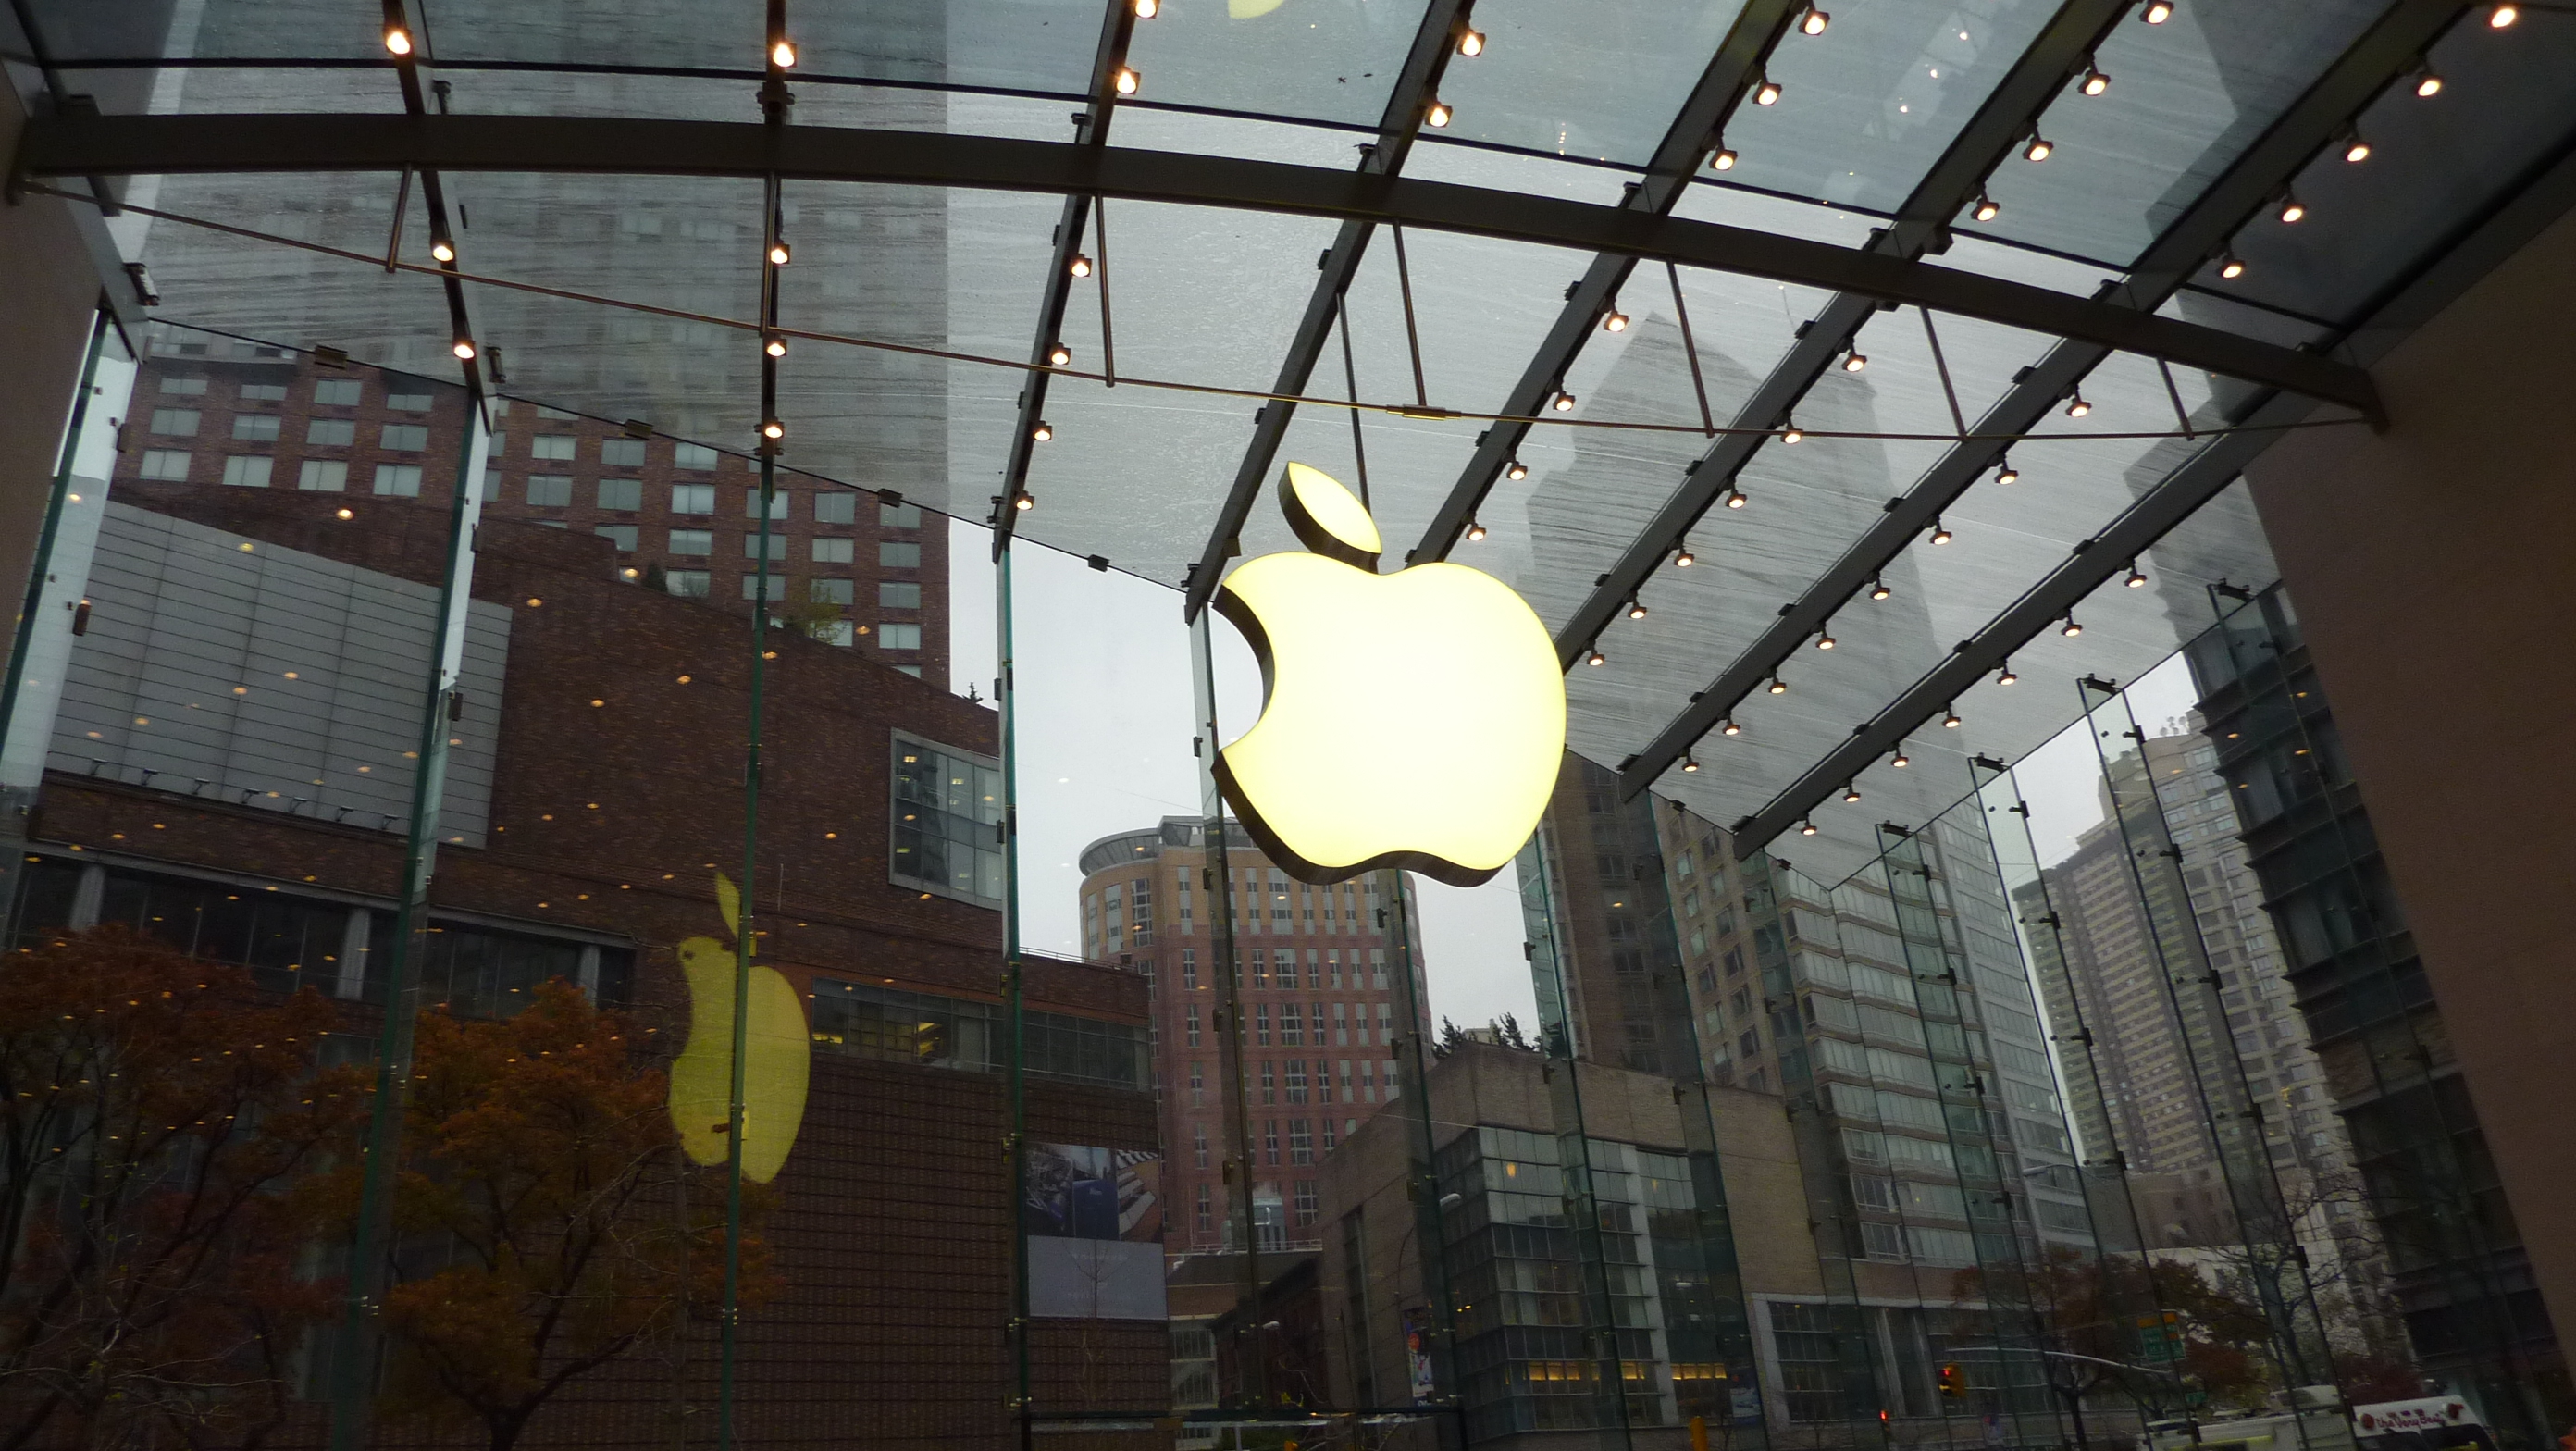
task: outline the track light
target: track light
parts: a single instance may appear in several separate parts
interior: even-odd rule
[[[1134,96],[1141,88],[1141,75],[1132,68],[1122,65],[1113,74],[1113,88],[1118,96]]]
[[[1857,373],[1865,370],[1869,361],[1866,355],[1860,354],[1854,346],[1847,353],[1842,365],[1844,372]]]
[[[1453,110],[1448,104],[1435,98],[1429,105],[1425,114],[1425,123],[1432,128],[1444,128],[1448,126],[1453,117]]]
[[[2142,570],[2136,563],[2132,562],[2129,572],[2123,582],[2127,588],[2143,588],[2149,583],[2148,578]]]
[[[2367,160],[2372,153],[2372,145],[2355,130],[2348,130],[2342,138],[2344,144],[2343,159],[2348,163],[2356,164]]]
[[[759,430],[762,437],[774,441],[783,438],[784,432],[783,422],[773,418],[763,422]]]
[[[1614,308],[1604,316],[1602,325],[1605,332],[1618,333],[1626,330],[1630,321],[1627,315]]]
[[[2045,162],[2053,153],[2053,145],[2037,132],[2033,132],[2024,149],[2023,154],[2026,160],[2033,162]]]
[[[2167,0],[2150,0],[2143,10],[2142,17],[2145,23],[2152,25],[2164,23],[2172,16],[2174,6]]]
[[[1813,36],[1824,34],[1830,23],[1830,14],[1810,5],[1800,18],[1798,28],[1804,35]]]
[[[477,347],[470,338],[459,335],[452,344],[452,351],[455,357],[461,360],[471,360],[477,356]]]
[[[1869,593],[1869,597],[1874,601],[1884,601],[1892,596],[1892,590],[1880,579],[1875,581]]]
[[[1757,105],[1766,106],[1775,105],[1781,97],[1782,89],[1779,84],[1765,75],[1759,79],[1753,93],[1753,98]]]
[[[1676,568],[1689,568],[1695,564],[1696,560],[1685,539],[1680,544],[1672,562]]]
[[[1935,545],[1946,545],[1952,541],[1953,535],[1940,520],[1936,517],[1930,532],[1930,542]]]
[[[1071,277],[1082,278],[1092,275],[1093,263],[1087,255],[1078,253],[1071,259],[1069,270]]]
[[[1727,508],[1741,510],[1750,501],[1741,488],[1731,486],[1724,498],[1724,503]]]
[[[1767,691],[1774,696],[1787,694],[1788,688],[1783,679],[1775,675],[1768,684]]]
[[[2092,405],[2078,392],[2070,394],[2064,411],[2067,417],[2078,418],[2086,416],[2092,411]]]
[[[1459,34],[1456,45],[1456,52],[1463,57],[1471,58],[1481,55],[1485,48],[1485,36],[1478,31],[1468,27]]]
[[[1818,829],[1811,819],[1806,819],[1801,824],[1800,831],[1802,836],[1813,836],[1818,834]]]
[[[1487,531],[1481,522],[1471,519],[1470,523],[1465,532],[1465,538],[1470,542],[1481,542],[1487,535]]]
[[[1794,445],[1803,441],[1804,436],[1803,431],[1792,422],[1782,432],[1781,437],[1784,444]]]
[[[1686,755],[1680,768],[1685,774],[1697,774],[1701,767],[1694,757]]]
[[[2009,686],[2017,683],[2018,678],[2007,661],[2001,668],[1996,683],[2000,685]]]
[[[2218,264],[2218,274],[2223,279],[2232,280],[2242,276],[2246,269],[2246,264],[2231,252],[2221,254]]]
[[[1842,798],[1845,803],[1857,803],[1862,799],[1855,783],[1849,783]]]
[[[1739,736],[1742,732],[1742,727],[1730,716],[1724,722],[1721,728],[1721,734],[1730,737]]]
[[[797,62],[797,52],[792,43],[783,38],[774,41],[770,49],[770,60],[776,66],[783,69],[795,66]]]
[[[783,358],[788,350],[786,339],[780,335],[773,333],[766,336],[763,346],[764,353],[771,358]]]
[[[1980,193],[1972,213],[1974,220],[1981,222],[1990,222],[2000,214],[2000,206],[1988,196]]]
[[[1641,620],[1647,617],[1649,613],[1648,608],[1643,605],[1641,600],[1633,596],[1627,611],[1627,617],[1632,620]]]
[[[767,259],[770,264],[776,266],[787,266],[792,259],[792,249],[784,238],[773,240],[767,251]]]
[[[1956,714],[1954,707],[1945,707],[1945,716],[1941,723],[1942,727],[1946,729],[1958,729],[1962,724],[1961,718]]]
[[[1069,365],[1073,357],[1072,352],[1068,346],[1059,341],[1051,345],[1047,357],[1050,365],[1061,368]]]
[[[2305,206],[2294,194],[2284,194],[2278,214],[2279,220],[2286,224],[2293,224],[2303,219],[2307,213]]]
[[[2009,461],[2008,456],[2000,460],[1995,480],[1999,484],[2008,486],[2017,482],[2022,475]]]
[[[1722,172],[1733,169],[1738,159],[1737,153],[1721,143],[1713,151],[1709,164],[1711,169]]]
[[[2065,620],[2061,628],[2061,635],[2070,638],[2080,636],[2083,632],[2083,627],[2070,615]]]
[[[458,254],[451,241],[444,237],[434,239],[430,249],[430,254],[434,260],[443,264],[453,262]]]
[[[2088,67],[2081,80],[2079,88],[2082,95],[2089,97],[2097,97],[2105,93],[2109,87],[2110,79],[2107,74],[2099,68],[2098,64],[2088,61]]]
[[[1051,423],[1041,420],[1034,428],[1032,432],[1032,439],[1036,442],[1044,442],[1051,441],[1054,436]]]
[[[2492,29],[2502,30],[2510,27],[2516,23],[2519,17],[2519,6],[2509,3],[2495,5],[2489,14],[2488,23]]]
[[[2414,74],[2414,94],[2420,98],[2432,98],[2440,93],[2444,85],[2442,77],[2431,68],[2428,60],[2421,63]]]
[[[1013,501],[1014,509],[1021,512],[1028,511],[1034,507],[1034,495],[1024,490],[1014,496]]]
[[[1606,665],[1606,657],[1597,646],[1589,652],[1586,661],[1587,666],[1598,667]]]
[[[1902,769],[1910,767],[1910,759],[1900,747],[1891,758],[1890,765],[1895,768]]]
[[[1816,648],[1823,651],[1829,651],[1836,648],[1836,641],[1829,631],[1820,631],[1815,643]]]
[[[1137,19],[1154,19],[1159,13],[1161,0],[1134,0],[1132,8]]]
[[[398,57],[411,55],[413,48],[412,40],[407,31],[400,27],[389,27],[384,34],[383,41],[388,52]]]
[[[1576,396],[1569,392],[1561,389],[1553,395],[1550,406],[1555,412],[1571,412],[1577,404]]]

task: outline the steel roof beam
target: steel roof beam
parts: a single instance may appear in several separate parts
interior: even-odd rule
[[[1362,176],[1396,174],[1407,158],[1458,40],[1466,0],[1431,0],[1384,110],[1376,143],[1366,149],[1357,171]],[[1256,410],[1254,433],[1200,559],[1185,582],[1184,620],[1193,620],[1211,594],[1296,411],[1294,403],[1274,402]],[[1375,228],[1373,221],[1347,218],[1319,265],[1319,275],[1271,391],[1284,395],[1302,394],[1326,345],[1341,301],[1357,272]]]
[[[1623,797],[1643,792],[1715,727],[1986,472],[1997,465],[2008,445],[1998,439],[2035,427],[2110,351],[2097,343],[2069,341],[2056,345],[1977,422],[1978,439],[1954,447],[1882,516],[1620,772]],[[2402,75],[2466,6],[2458,0],[2399,0],[2141,255],[2125,282],[2106,284],[2101,303],[2144,314],[2160,306],[2219,252],[2236,229],[2271,198],[2381,90]],[[1612,583],[1649,574],[1729,480],[1703,477],[1717,464],[1704,463],[1611,574]],[[1595,632],[1608,620],[1598,591],[1577,619]],[[1612,609],[1628,596],[1611,596]]]
[[[25,176],[397,170],[406,163],[469,171],[650,175],[759,176],[1069,193],[1367,220],[1681,263],[1922,306],[2165,360],[2377,414],[2377,394],[2365,371],[2320,355],[2036,286],[1750,229],[1492,189],[1231,158],[936,133],[710,122],[554,116],[213,115],[37,117],[25,126],[17,164]]]
[[[1051,269],[1044,280],[1038,327],[1015,416],[1015,429],[1003,476],[1003,492],[995,500],[992,516],[994,558],[998,558],[1014,531],[1040,420],[1052,375],[1049,355],[1058,340],[1072,285],[1071,262],[1080,249],[1091,200],[1084,192],[1068,191],[1055,233]],[[1115,78],[1124,67],[1136,17],[1132,0],[1108,0],[1096,48],[1087,109],[1077,120],[1079,152],[1095,156],[1105,149],[1117,99]]]
[[[1655,150],[1641,182],[1630,188],[1620,204],[1623,210],[1646,216],[1666,216],[1676,207],[1737,106],[1763,72],[1770,52],[1804,6],[1788,0],[1752,0],[1741,12]],[[1569,290],[1563,307],[1497,412],[1516,417],[1536,417],[1561,382],[1638,262],[1634,255],[1606,251],[1598,254]],[[1476,506],[1517,452],[1531,424],[1499,421],[1480,434],[1474,454],[1408,560],[1444,558],[1468,526]]]

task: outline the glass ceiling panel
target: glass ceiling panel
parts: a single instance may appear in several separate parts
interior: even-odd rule
[[[1136,24],[1128,56],[1142,79],[1141,94],[1158,101],[1376,127],[1417,30],[1428,0],[1374,0],[1365,4],[1285,4],[1278,0],[1229,0],[1222,6],[1211,3],[1167,4],[1154,19]]]
[[[2057,10],[2054,0],[1970,0],[1954,5],[1927,5],[1918,0],[1845,0],[1832,6],[1829,30],[1812,38],[1794,30],[1774,52],[1768,74],[1782,87],[1776,106],[1740,106],[1725,137],[1740,156],[1730,181],[1882,211],[1895,210]]]
[[[1649,158],[1735,20],[1741,1],[1633,0],[1614,6],[1567,5],[1558,0],[1485,0],[1474,9],[1474,23],[1487,37],[1483,55],[1451,62],[1442,84],[1442,96],[1456,111],[1448,132],[1462,138],[1506,144],[1539,152],[1639,165]]]
[[[2096,64],[2111,80],[2105,94],[2087,98],[2071,81],[2041,118],[2040,133],[2054,146],[2050,158],[2037,165],[2013,155],[1996,168],[1988,189],[2002,212],[1989,224],[1961,220],[1960,228],[2086,256],[2132,260],[2262,133],[2385,8],[2376,0],[2284,0],[2259,6],[2181,5],[2164,24],[2122,23],[2096,54]]]

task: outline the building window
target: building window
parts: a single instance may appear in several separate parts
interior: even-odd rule
[[[597,485],[597,508],[617,512],[633,512],[641,509],[641,481],[633,479],[601,479]]]
[[[1283,1005],[1280,1024],[1282,1046],[1303,1046],[1302,1015],[1295,1004]]]
[[[1194,1167],[1204,1170],[1210,1167],[1208,1139],[1205,1125],[1194,1123],[1192,1127],[1193,1139]]]
[[[1278,1121],[1264,1121],[1264,1157],[1266,1165],[1275,1166],[1279,1163],[1280,1141]]]
[[[711,515],[714,511],[714,486],[710,484],[676,484],[671,487],[670,512],[676,515]]]
[[[355,444],[355,422],[349,419],[315,418],[308,421],[306,442],[311,445],[344,446]]]
[[[709,572],[702,570],[667,570],[664,575],[665,587],[670,594],[677,597],[703,600],[709,596],[711,581]]]
[[[267,487],[270,482],[272,459],[265,456],[228,456],[225,461],[223,481],[226,485],[246,487]]]
[[[203,396],[207,391],[207,380],[202,377],[164,377],[159,383],[159,392],[171,395]]]
[[[549,435],[539,434],[532,439],[531,457],[542,460],[572,461],[576,458],[577,438],[571,435]]]
[[[1200,1037],[1202,1025],[1200,1009],[1197,1005],[1193,1004],[1187,1007],[1185,1027],[1186,1037],[1185,1047],[1196,1048],[1200,1046]]]
[[[1000,906],[1002,896],[1002,848],[997,836],[1001,812],[998,762],[897,733],[892,740],[894,767],[891,876],[894,881],[983,905]]]
[[[712,552],[712,531],[701,529],[674,529],[668,532],[668,553],[681,556],[710,556]]]
[[[1307,1073],[1305,1059],[1291,1059],[1286,1061],[1285,1080],[1288,1102],[1292,1104],[1302,1104],[1308,1101]]]
[[[417,465],[393,464],[378,464],[375,469],[372,484],[373,492],[379,496],[418,497],[421,491],[422,469]]]
[[[899,505],[880,505],[879,524],[883,528],[916,529],[921,526],[921,511],[918,505],[906,503]]]
[[[921,547],[919,543],[908,541],[881,541],[879,547],[879,562],[881,567],[888,568],[916,569],[921,566]]]
[[[287,388],[282,384],[244,384],[239,389],[238,398],[247,401],[284,401]]]
[[[384,424],[381,433],[381,446],[386,449],[402,451],[420,451],[426,449],[428,442],[428,431],[426,425],[408,424]]]
[[[878,603],[880,608],[891,609],[918,610],[922,608],[922,588],[920,583],[885,581],[878,584]]]
[[[363,384],[355,379],[327,379],[318,381],[315,386],[314,402],[322,406],[345,407],[358,405],[362,401]]]
[[[1197,965],[1195,959],[1195,950],[1184,948],[1182,952],[1182,963],[1183,985],[1185,990],[1196,990],[1198,986]]]
[[[921,626],[916,623],[884,623],[879,626],[880,649],[892,651],[918,651],[921,647]]]
[[[622,553],[634,553],[638,547],[639,526],[629,524],[594,525],[594,535],[613,540],[618,551]]]
[[[185,480],[188,474],[192,455],[187,452],[175,450],[150,450],[143,454],[139,470],[139,477],[151,480]]]
[[[817,578],[809,581],[809,600],[814,603],[832,604],[847,607],[854,603],[855,586],[852,580]]]
[[[719,456],[716,449],[702,445],[689,443],[677,443],[674,450],[674,468],[695,471],[713,470],[717,465]],[[711,503],[708,509],[700,512],[712,512]]]
[[[783,562],[787,557],[788,537],[782,534],[773,533],[766,536],[768,559]],[[743,556],[747,559],[758,559],[762,552],[762,540],[764,536],[756,532],[746,532],[742,540]]]
[[[276,415],[260,414],[243,414],[233,417],[232,438],[247,441],[276,441],[280,433],[280,420]]]
[[[1205,1102],[1204,1091],[1204,1063],[1194,1059],[1189,1066],[1189,1084],[1192,1107],[1203,1107]]]
[[[432,395],[424,393],[388,394],[386,405],[389,410],[408,412],[429,412],[433,405]]]
[[[503,459],[507,451],[507,434],[495,431],[487,435],[487,461],[496,462]]]
[[[193,409],[157,409],[151,415],[150,432],[156,435],[193,437],[198,433],[201,420],[201,411]]]
[[[526,484],[526,503],[536,507],[565,507],[570,505],[573,480],[570,476],[554,475],[529,475]]]
[[[792,499],[792,490],[778,489],[773,491],[769,516],[772,520],[783,520],[788,518]],[[760,491],[756,486],[745,489],[745,504],[744,517],[751,519],[760,518]]]
[[[1291,1121],[1289,1138],[1290,1160],[1291,1164],[1304,1165],[1313,1163],[1311,1120],[1300,1118]]]
[[[1272,1062],[1265,1060],[1260,1064],[1260,1101],[1265,1106],[1274,1106],[1277,1101],[1276,1069]]]
[[[1212,1187],[1204,1182],[1196,1186],[1195,1207],[1195,1221],[1197,1233],[1206,1234],[1213,1233]]]
[[[1319,1181],[1309,1179],[1295,1180],[1293,1193],[1294,1223],[1298,1226],[1313,1226],[1319,1219]]]
[[[1255,1041],[1258,1046],[1271,1046],[1271,1007],[1266,1004],[1255,1005]]]
[[[346,461],[330,460],[306,460],[299,467],[298,489],[304,491],[345,492],[348,469]]]
[[[849,564],[854,562],[854,541],[846,538],[813,538],[811,542],[811,557],[814,562]]]
[[[848,525],[855,522],[856,495],[848,492],[818,491],[813,495],[813,518],[816,523]]]
[[[578,418],[578,414],[544,405],[539,405],[537,412],[540,420],[563,421],[570,421]]]
[[[634,438],[610,438],[601,442],[601,462],[604,467],[632,469],[640,469],[646,461],[646,441]]]
[[[767,578],[766,599],[771,602],[784,602],[789,596],[789,581],[785,575],[772,575]],[[760,578],[757,574],[744,574],[741,581],[742,599],[753,600],[761,597]]]

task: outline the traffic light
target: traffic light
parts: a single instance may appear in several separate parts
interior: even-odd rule
[[[1965,1399],[1966,1389],[1957,1364],[1944,1364],[1938,1369],[1938,1392],[1944,1399]]]

